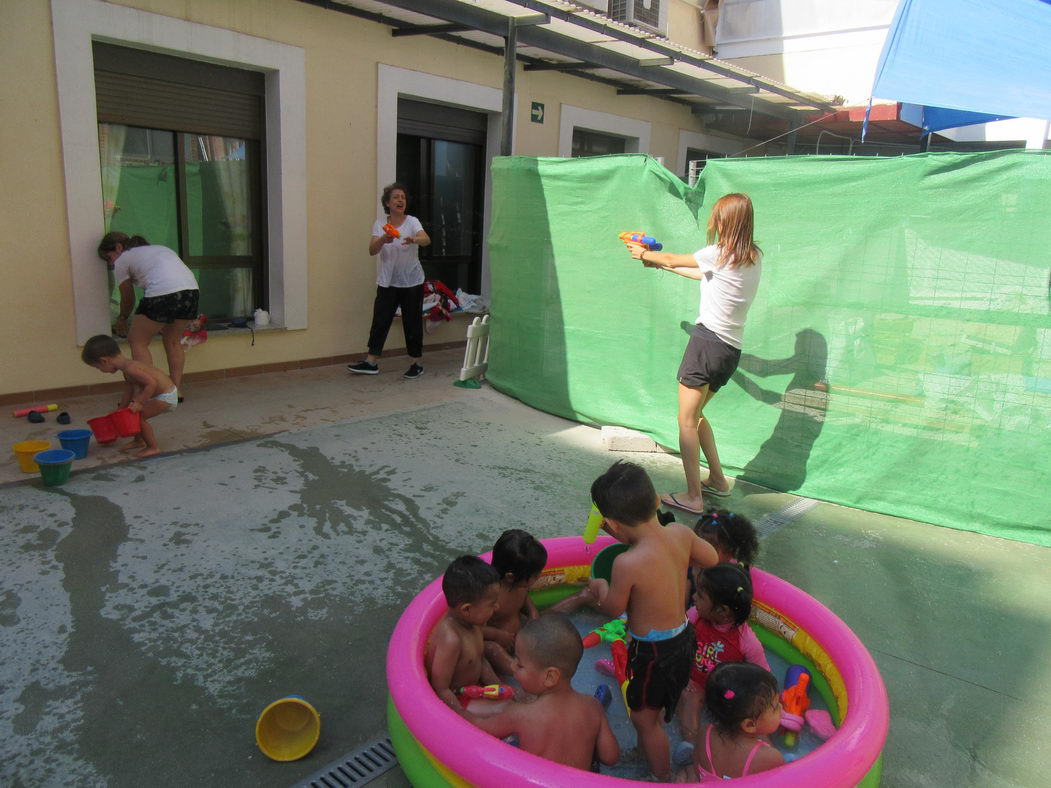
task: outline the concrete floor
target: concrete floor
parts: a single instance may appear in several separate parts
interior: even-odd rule
[[[403,381],[404,359],[391,359],[379,377],[350,376],[341,366],[194,384],[183,407],[155,422],[162,448],[185,451],[145,461],[121,461],[113,448],[96,447],[62,488],[44,488],[9,460],[0,475],[0,611],[0,785],[286,786],[294,784],[384,729],[384,654],[387,638],[403,606],[457,554],[487,550],[504,527],[526,527],[539,537],[578,533],[587,514],[589,481],[620,455],[647,466],[661,490],[678,483],[678,458],[662,454],[623,455],[603,450],[597,430],[537,412],[486,387],[475,392],[451,386],[461,351],[430,354],[424,379]],[[1044,786],[1051,760],[1045,734],[1051,724],[1051,598],[1046,591],[1051,559],[1048,549],[821,504],[765,540],[758,564],[807,590],[839,614],[870,648],[888,685],[893,717],[885,754],[884,786]],[[292,692],[310,698],[323,714],[322,738],[311,756],[289,765],[270,762],[254,747],[254,719],[267,703]],[[796,499],[740,483],[727,505],[757,520]],[[44,426],[0,420],[5,443],[56,434],[52,415]],[[64,401],[76,425],[112,409],[112,396]],[[397,770],[374,784],[406,785]]]

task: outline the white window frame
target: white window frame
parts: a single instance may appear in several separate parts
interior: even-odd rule
[[[104,230],[92,43],[99,41],[264,72],[266,82],[266,166],[269,303],[274,324],[289,329],[307,329],[307,270],[305,78],[305,58],[303,48],[96,0],[52,0],[51,4],[69,235],[77,344],[82,344],[92,335],[110,333],[109,293],[105,267],[95,253]]]
[[[688,176],[688,169],[687,150],[691,148],[715,152],[730,156],[739,153],[752,142],[679,129],[677,160],[677,173],[684,177]]]
[[[403,98],[451,106],[488,114],[485,157],[485,175],[483,203],[483,239],[488,237],[491,215],[491,185],[490,166],[493,157],[499,155],[503,94],[502,90],[481,85],[380,63],[378,67],[377,142],[376,219],[384,218],[379,197],[384,187],[396,180],[397,137],[398,127],[398,99]],[[481,266],[481,295],[489,299],[491,290],[488,244],[483,244]]]
[[[562,104],[560,110],[559,157],[571,158],[573,133],[576,128],[626,138],[625,152],[649,153],[650,148],[651,124],[647,121],[587,109],[570,105]]]

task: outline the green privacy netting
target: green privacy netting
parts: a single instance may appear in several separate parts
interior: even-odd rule
[[[644,154],[577,159],[499,158],[493,162],[493,221],[490,236],[493,323],[488,379],[497,388],[537,408],[581,421],[639,428],[666,446],[677,447],[675,375],[699,301],[695,281],[645,268],[631,259],[616,235],[625,230],[642,230],[662,240],[666,251],[691,252],[702,246],[709,207],[723,194],[740,190],[752,196],[756,211],[756,240],[765,253],[763,279],[748,321],[740,370],[707,409],[727,472],[771,488],[874,511],[1051,546],[1048,482],[1051,477],[1051,323],[1049,316],[1051,158],[1038,152],[1006,151],[976,154],[939,153],[892,158],[820,157],[760,158],[709,161],[695,190]]]

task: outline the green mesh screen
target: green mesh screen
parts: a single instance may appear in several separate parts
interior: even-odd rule
[[[926,154],[894,158],[812,157],[710,160],[695,190],[644,154],[578,159],[499,158],[493,162],[493,221],[490,235],[493,325],[488,380],[497,388],[537,408],[581,421],[639,428],[666,446],[677,447],[675,375],[699,301],[696,282],[643,267],[631,259],[616,234],[637,229],[658,237],[668,251],[691,252],[703,246],[708,209],[721,194],[748,192],[756,207],[756,240],[765,253],[763,281],[749,316],[740,370],[707,408],[727,472],[771,488],[874,511],[1051,546],[1051,324],[1049,320],[1051,158],[1038,152],[1008,151],[977,154]]]

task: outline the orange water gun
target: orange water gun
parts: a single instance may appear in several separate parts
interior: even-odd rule
[[[512,686],[499,684],[490,684],[488,685],[471,685],[458,688],[454,692],[455,695],[475,699],[486,698],[484,699],[504,700],[513,699],[515,690]]]
[[[800,665],[792,665],[786,670],[784,685],[784,689],[781,694],[782,709],[781,726],[784,730],[783,740],[786,747],[794,748],[798,741],[798,734],[805,722],[805,718],[810,705],[810,699],[807,693],[811,675],[807,669]]]
[[[618,238],[625,243],[627,247],[639,247],[647,251],[661,251],[664,246],[652,236],[640,231],[627,231],[619,234]]]
[[[397,228],[392,225],[388,223],[383,226],[383,230],[385,234],[393,238],[400,238],[400,232]]]

